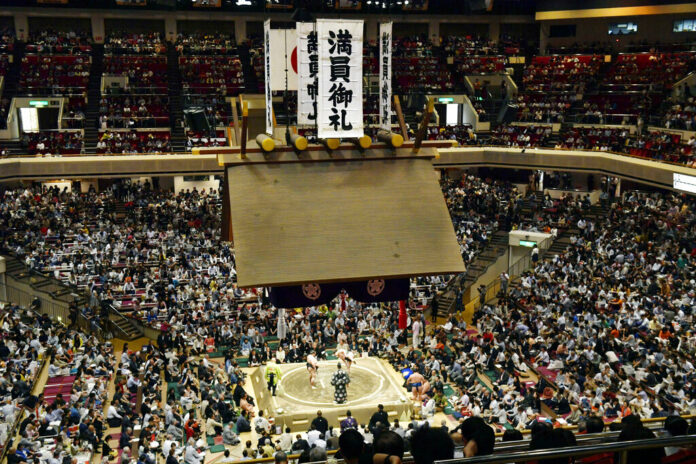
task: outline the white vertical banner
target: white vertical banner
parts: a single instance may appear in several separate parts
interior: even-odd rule
[[[271,62],[273,70],[271,74],[271,87],[272,91],[284,91],[286,87],[286,69],[287,71],[287,86],[288,90],[297,90],[296,50],[297,44],[296,29],[272,29],[270,32],[270,46]]]
[[[267,19],[264,23],[264,57],[265,79],[266,118],[266,132],[269,136],[273,136],[273,113],[272,102],[271,79],[271,38],[270,19]]]
[[[380,55],[380,77],[379,82],[380,86],[379,107],[380,114],[379,121],[380,128],[384,130],[391,131],[392,95],[392,22],[380,23],[379,45]]]
[[[314,23],[298,22],[296,27],[297,33],[298,100],[297,110],[298,112],[297,117],[298,125],[313,125],[316,123],[317,105],[319,60],[318,59],[318,45],[316,32]]]
[[[363,20],[347,20],[317,19],[317,35],[319,47],[319,72],[317,109],[318,113],[318,138],[339,138],[362,137],[364,133],[363,112],[363,52]]]

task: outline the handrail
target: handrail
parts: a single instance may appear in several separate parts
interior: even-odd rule
[[[532,250],[531,248],[508,268],[507,272],[509,276],[509,281],[518,276],[530,267]],[[487,302],[496,296],[501,286],[501,280],[499,276],[486,286],[485,302]],[[540,254],[541,253],[548,249],[551,245],[554,237],[546,237],[539,245]],[[472,297],[462,306],[465,307],[479,300],[479,296],[477,295]]]
[[[21,408],[7,434],[6,442],[4,443],[0,452],[0,462],[6,462],[5,460],[10,447],[10,443],[17,434],[20,425],[24,418],[24,416],[27,412],[26,408]],[[35,378],[33,379],[30,391],[33,394],[38,382],[42,375],[45,368],[46,368],[49,356],[45,355],[38,369],[37,370]]]
[[[118,311],[113,304],[109,304],[109,313],[115,313],[119,318],[121,320],[127,323],[130,323],[130,319],[123,314]],[[116,324],[114,324],[109,318],[110,325],[116,329],[120,332],[125,335],[124,339],[128,339],[129,337],[125,330]]]
[[[686,446],[694,445],[696,441],[696,435],[688,435],[686,436],[635,440],[595,445],[579,446],[542,450],[527,451],[480,456],[436,461],[435,464],[494,464],[536,461],[547,459],[584,456],[603,453],[618,452],[622,454],[622,463],[626,462],[625,458],[628,451],[665,447]]]
[[[655,159],[633,155],[626,153],[621,153],[610,151],[593,150],[574,148],[531,146],[530,147],[520,146],[515,147],[495,144],[462,145],[453,149],[462,148],[479,148],[483,149],[492,148],[499,148],[540,149],[562,151],[569,151],[595,153],[600,153],[632,158],[645,161],[650,161],[691,169],[696,169],[696,166],[692,167],[684,164],[666,160]],[[187,155],[191,155],[191,152],[145,152],[143,153],[114,153],[108,154],[104,153],[100,154],[96,153],[80,154],[61,154],[58,156],[67,157],[104,156],[141,156],[162,155],[166,156]],[[20,154],[12,154],[1,159],[24,158],[37,158],[41,155]],[[521,124],[522,127],[537,126],[550,126],[551,123],[533,123],[528,124]],[[164,128],[146,128],[152,131]],[[208,153],[202,153],[196,156],[208,155]],[[117,127],[109,131],[116,131]],[[225,148],[223,147],[212,147],[215,148]],[[145,128],[135,128],[138,129],[147,129]]]

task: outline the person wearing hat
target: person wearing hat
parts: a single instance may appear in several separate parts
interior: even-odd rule
[[[334,386],[334,402],[337,404],[342,404],[346,402],[347,398],[347,387],[350,383],[350,379],[347,373],[343,370],[340,361],[337,365],[337,370],[332,376],[331,381],[331,385]]]

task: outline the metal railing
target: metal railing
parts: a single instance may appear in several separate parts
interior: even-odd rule
[[[508,267],[507,271],[509,278],[508,283],[520,275],[532,266],[532,253],[533,249],[531,249]],[[485,301],[486,302],[496,297],[502,289],[502,283],[500,277],[498,277],[486,286]],[[540,257],[552,244],[554,237],[547,237],[538,244]],[[477,294],[469,299],[463,306],[465,309],[472,305],[475,308],[480,306],[480,296]]]
[[[696,442],[696,435],[625,441],[582,446],[576,446],[543,450],[532,450],[495,454],[483,456],[436,461],[436,464],[490,464],[521,463],[533,461],[542,461],[546,459],[572,458],[607,453],[617,453],[619,464],[633,464],[628,462],[628,452],[665,447],[674,447],[693,446]]]
[[[36,290],[28,291],[0,281],[0,294],[4,294],[7,301],[23,308],[31,308],[36,298],[40,302],[40,306],[34,309],[36,313],[46,314],[52,319],[64,324],[68,325],[70,312],[69,304],[42,295]],[[76,322],[77,328],[85,332],[91,333],[101,340],[105,340],[110,338],[105,328],[98,324],[94,324],[91,318],[86,317],[82,312],[78,311]],[[5,276],[11,279],[13,277]]]

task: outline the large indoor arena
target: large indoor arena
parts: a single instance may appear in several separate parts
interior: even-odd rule
[[[425,464],[530,463],[659,464],[696,463],[696,3],[679,0],[1,0],[0,5],[0,464]]]

